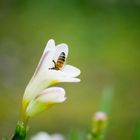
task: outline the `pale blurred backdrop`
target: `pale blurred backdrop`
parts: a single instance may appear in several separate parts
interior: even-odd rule
[[[108,118],[109,122],[105,140],[136,140],[140,134],[140,106],[140,0],[54,0],[2,0],[0,3],[0,138],[3,136],[10,136],[14,130],[19,114],[20,106],[24,90],[34,71],[42,53],[47,41],[51,38],[55,39],[56,44],[63,43],[67,43],[69,46],[69,56],[67,62],[81,69],[82,72],[80,76],[82,82],[78,83],[62,83],[56,86],[64,87],[67,93],[67,101],[62,104],[57,105],[44,113],[41,114],[30,119],[30,129],[28,137],[42,130],[51,133],[60,132],[58,133],[68,134],[70,130],[75,129],[82,130],[90,129],[91,125],[91,118],[94,112],[98,111],[101,105],[102,94],[105,88],[111,88],[112,99],[110,103]]]

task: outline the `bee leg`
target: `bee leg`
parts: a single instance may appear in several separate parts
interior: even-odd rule
[[[56,66],[56,62],[53,60],[54,65]]]
[[[54,67],[48,69],[52,69],[50,70],[55,69],[56,63],[54,60],[52,62],[54,63]]]

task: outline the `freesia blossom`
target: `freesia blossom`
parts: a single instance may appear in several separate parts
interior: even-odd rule
[[[26,115],[30,117],[31,117],[39,113],[44,111],[49,108],[54,104],[64,102],[66,100],[65,93],[64,89],[59,87],[53,87],[46,89],[37,97],[33,100],[31,101],[26,110]]]
[[[57,87],[48,87],[56,83],[61,82],[78,82],[81,80],[77,78],[76,78],[80,73],[79,69],[72,66],[66,64],[66,59],[68,55],[68,47],[67,45],[63,43],[64,44],[55,45],[55,43],[53,39],[49,40],[43,53],[40,60],[38,65],[32,77],[25,90],[22,102],[21,110],[20,115],[20,119],[17,124],[14,135],[13,134],[12,140],[19,139],[17,140],[25,139],[27,131],[27,126],[29,118],[35,115],[48,109],[55,104],[64,102],[66,99],[65,95],[65,91],[63,88]],[[57,136],[53,137],[51,135],[51,137],[46,134],[42,134],[35,137],[31,140],[63,140],[63,139]]]
[[[57,134],[49,135],[48,133],[44,132],[40,132],[38,133],[30,138],[32,139],[30,140],[64,140],[64,138],[61,134]]]
[[[80,70],[70,65],[64,64],[64,66],[59,70],[53,69],[55,65],[54,62],[58,62],[57,61],[61,53],[63,52],[65,53],[65,57],[67,58],[68,52],[68,47],[67,45],[63,43],[64,44],[55,45],[55,43],[53,39],[49,40],[43,53],[39,63],[36,69],[34,74],[26,88],[23,99],[27,104],[33,99],[35,98],[43,92],[46,88],[47,87],[53,84],[60,82],[78,82],[81,80],[77,78],[76,77],[80,74]]]

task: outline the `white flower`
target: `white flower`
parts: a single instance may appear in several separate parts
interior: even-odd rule
[[[39,63],[36,69],[34,74],[26,88],[24,95],[23,100],[28,103],[29,102],[45,90],[46,88],[47,87],[53,84],[60,82],[78,82],[81,80],[77,78],[76,77],[80,74],[80,70],[70,65],[63,64],[65,65],[59,70],[57,70],[53,67],[55,67],[54,62],[56,63],[59,57],[62,52],[64,53],[66,58],[67,58],[68,52],[68,46],[65,44],[60,44],[55,46],[55,43],[53,39],[49,40],[44,51]]]
[[[43,91],[42,92],[40,95],[30,102],[28,106],[27,107],[26,112],[26,116],[31,117],[37,114],[46,110],[52,106],[53,105],[57,103],[60,103],[65,101],[66,99],[65,94],[65,90],[63,88],[57,87],[52,87],[47,89],[46,89]]]
[[[64,138],[61,134],[57,134],[49,135],[48,133],[44,132],[40,132],[38,133],[34,136],[31,137],[31,140],[64,140]]]

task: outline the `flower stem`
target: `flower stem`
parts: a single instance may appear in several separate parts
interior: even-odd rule
[[[103,140],[103,137],[101,135],[97,135],[92,133],[90,133],[87,138],[89,140]]]
[[[25,140],[28,128],[26,126],[23,122],[18,122],[16,127],[14,135],[11,140]]]

